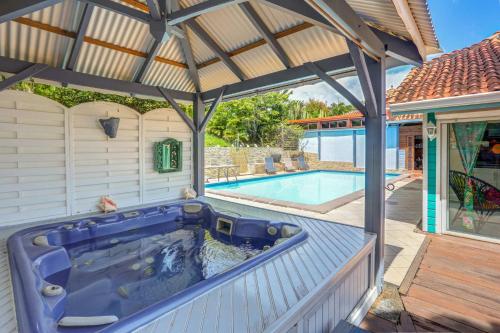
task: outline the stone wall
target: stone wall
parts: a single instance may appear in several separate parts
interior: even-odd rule
[[[364,169],[356,168],[352,162],[345,162],[323,161],[319,161],[318,154],[314,153],[309,153],[305,152],[304,155],[307,163],[310,169],[317,170],[333,170],[356,171],[362,171]]]
[[[240,174],[251,173],[264,173],[264,158],[274,154],[279,154],[283,157],[288,157],[296,155],[297,152],[284,151],[282,148],[272,147],[244,147],[240,148],[228,147],[207,147],[205,150],[205,164],[208,168],[209,166],[230,165],[238,165]],[[217,173],[216,169],[207,169],[205,172],[207,177],[212,178],[216,177]]]

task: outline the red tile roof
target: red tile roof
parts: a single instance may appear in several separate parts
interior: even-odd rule
[[[500,31],[492,36],[478,43],[466,48],[448,53],[424,63],[422,66],[412,69],[403,81],[388,98],[388,104],[400,103],[449,97],[482,93],[500,91]]]
[[[364,117],[362,113],[356,110],[354,110],[342,115],[326,117],[312,118],[296,120],[290,120],[289,123],[294,124],[302,124],[322,122],[326,122],[340,120],[359,119],[363,119]],[[392,116],[387,109],[387,121],[399,121],[418,120],[422,120],[422,114],[408,114],[402,115]]]
[[[349,112],[342,115],[314,118],[310,118],[295,120],[290,120],[289,123],[296,124],[312,123],[321,122],[340,120],[355,119],[360,119],[364,117],[362,113],[356,110],[354,110]]]

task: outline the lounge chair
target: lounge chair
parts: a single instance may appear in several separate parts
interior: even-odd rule
[[[473,190],[473,210],[479,217],[477,221],[474,221],[474,231],[478,232],[486,222],[489,217],[496,212],[500,212],[500,191],[492,185],[482,180],[472,176],[467,177],[467,175],[459,171],[451,170],[449,176],[449,183],[460,203],[460,207],[454,217],[451,221],[451,225],[453,225],[465,209],[464,197],[465,189],[468,179],[471,181]]]
[[[304,156],[298,156],[297,159],[298,165],[298,169],[301,170],[308,170],[309,168],[308,164],[305,161]]]
[[[291,159],[289,158],[283,158],[284,167],[285,171],[290,172],[295,172],[296,170],[296,169],[293,164]]]
[[[274,165],[274,162],[272,157],[266,157],[265,160],[265,170],[267,174],[275,174],[277,170],[276,169]]]

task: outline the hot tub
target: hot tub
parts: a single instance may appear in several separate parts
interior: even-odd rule
[[[307,233],[295,225],[283,222],[245,218],[232,213],[216,212],[208,204],[197,201],[185,201],[179,203],[87,218],[22,230],[9,238],[8,245],[19,332],[128,332],[145,324],[191,299],[290,247],[302,241],[307,237]]]

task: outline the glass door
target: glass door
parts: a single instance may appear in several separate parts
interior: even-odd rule
[[[448,209],[448,230],[485,237],[500,239],[500,120],[497,121],[484,121],[456,122],[447,125],[447,153],[448,185],[447,205]]]

